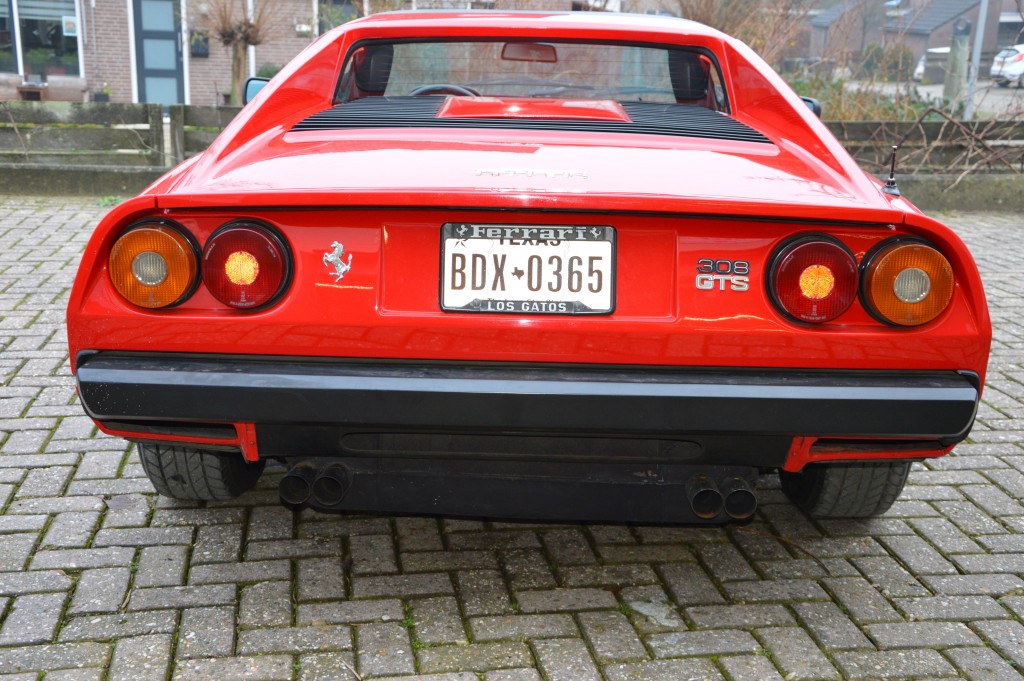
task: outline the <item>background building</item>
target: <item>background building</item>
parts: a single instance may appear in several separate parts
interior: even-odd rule
[[[950,46],[954,26],[961,17],[971,22],[973,41],[979,16],[981,0],[838,0],[813,12],[809,20],[811,31],[809,56],[831,59],[841,63],[858,63],[869,46],[889,47],[902,44],[915,62],[929,48]],[[1009,39],[1011,18],[1016,15],[1014,0],[990,0],[983,36],[983,68],[987,69],[992,57]]]
[[[108,99],[115,102],[140,102],[210,104],[222,103],[231,86],[230,49],[223,45],[216,32],[219,8],[227,7],[239,17],[262,11],[267,18],[263,43],[246,50],[246,69],[249,74],[276,72],[316,36],[319,7],[317,0],[0,0],[0,81],[20,83],[11,97],[12,88],[0,89],[0,99]]]
[[[402,9],[514,9],[622,11],[656,14],[687,14],[688,0],[0,0],[0,99],[96,100],[214,105],[226,104],[232,83],[232,47],[224,45],[224,29],[234,21],[246,20],[260,28],[259,44],[244,49],[244,74],[271,76],[320,33],[363,14]],[[813,0],[789,0],[773,7],[775,12],[791,12],[808,19],[779,46],[772,36],[753,46],[781,67],[783,60],[794,62],[860,63],[869,48],[898,46],[915,62],[927,48],[948,46],[955,22],[962,17],[976,23],[980,0],[819,0],[809,13]],[[991,0],[983,45],[983,69],[997,49],[1015,40],[1023,21],[1017,0]]]

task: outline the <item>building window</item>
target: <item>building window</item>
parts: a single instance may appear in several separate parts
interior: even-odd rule
[[[321,34],[333,28],[341,25],[358,17],[360,12],[352,0],[322,0],[319,4],[319,33]]]
[[[17,72],[17,64],[15,54],[15,33],[12,21],[12,15],[11,0],[0,0],[0,72]]]
[[[78,44],[77,38],[78,32],[74,0],[14,0],[17,4],[19,19],[19,48],[22,56],[25,81],[45,82],[46,77],[53,74],[79,75]]]

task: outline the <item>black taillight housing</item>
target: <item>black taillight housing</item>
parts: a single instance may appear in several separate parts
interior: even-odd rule
[[[865,256],[863,266],[862,296],[866,307],[873,316],[890,324],[906,327],[920,326],[933,320],[946,310],[952,300],[955,284],[952,267],[943,254],[931,244],[915,238],[896,237],[880,244]]]
[[[790,318],[804,323],[822,323],[834,320],[848,310],[857,297],[859,280],[857,263],[853,254],[840,241],[825,235],[812,234],[802,236],[784,243],[773,255],[768,271],[768,290],[775,305]]]
[[[199,251],[197,242],[181,225],[167,220],[148,219],[130,226],[114,243],[108,258],[108,275],[115,290],[126,300],[140,307],[151,309],[167,308],[180,304],[191,296],[198,285],[198,271]]]
[[[219,302],[236,309],[252,309],[264,307],[277,301],[287,287],[291,276],[291,255],[283,239],[271,227],[247,219],[226,224],[213,233],[204,246],[202,256],[202,279],[205,286]]]

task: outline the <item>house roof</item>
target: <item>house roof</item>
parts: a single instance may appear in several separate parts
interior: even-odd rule
[[[923,35],[929,35],[939,28],[961,16],[980,3],[980,0],[933,0],[929,5],[919,10],[913,10],[898,19],[894,17],[888,18],[886,25],[886,31]]]
[[[980,0],[932,0],[925,8],[909,9],[901,18],[891,17],[887,18],[885,27],[887,31],[914,34],[929,35],[942,26],[954,20],[979,4]],[[823,9],[808,21],[811,26],[817,28],[828,28],[838,20],[844,13],[853,9],[864,0],[839,2]],[[904,5],[910,5],[909,0],[904,0]],[[866,0],[872,2],[882,0]]]
[[[837,21],[847,10],[853,8],[850,2],[839,2],[829,7],[825,8],[811,17],[809,23],[812,27],[821,28],[827,28]]]

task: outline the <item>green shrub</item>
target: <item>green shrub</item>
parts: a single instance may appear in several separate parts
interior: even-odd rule
[[[270,63],[265,63],[259,67],[256,76],[262,78],[272,78],[281,70],[281,66]]]
[[[822,103],[822,117],[827,120],[867,121],[892,120],[915,120],[933,104],[923,97],[915,87],[900,83],[896,87],[880,88],[876,81],[849,81],[845,79],[797,72],[786,76],[788,82],[798,94],[816,98]]]
[[[872,80],[887,80],[902,82],[909,80],[916,64],[911,49],[902,44],[897,44],[887,47],[876,44],[870,44],[864,49],[858,73],[859,77]]]

